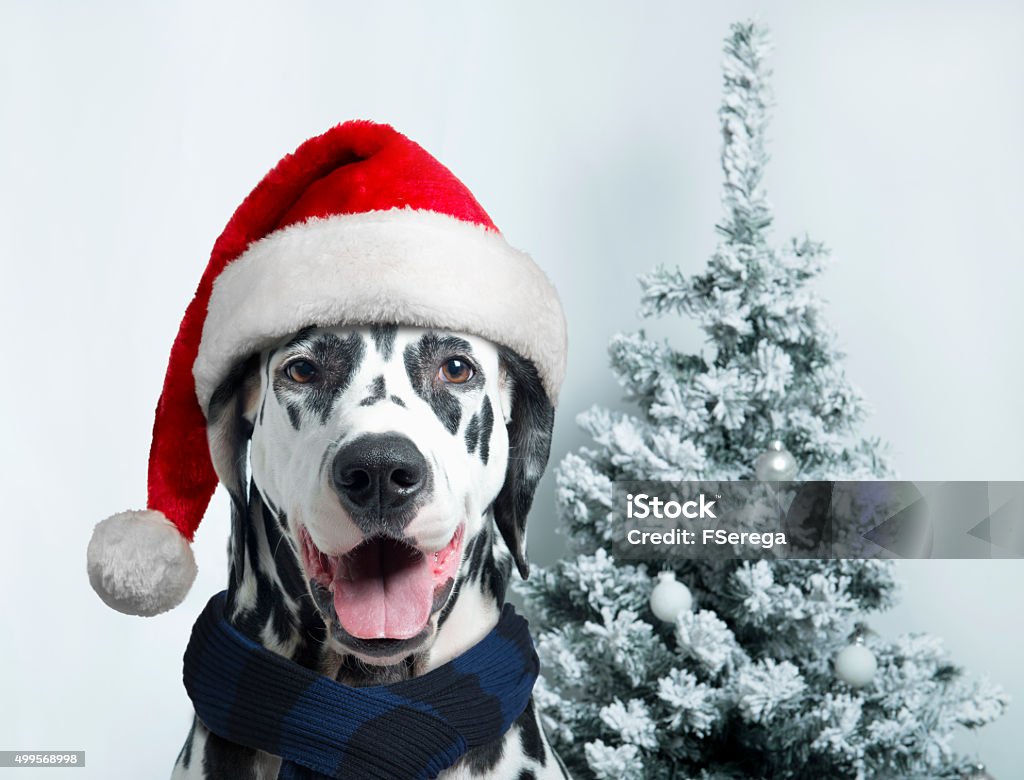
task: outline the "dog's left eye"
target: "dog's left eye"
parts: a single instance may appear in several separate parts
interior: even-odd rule
[[[450,358],[440,366],[438,374],[439,378],[444,382],[450,384],[462,384],[468,382],[474,375],[474,370],[471,364],[463,358]]]
[[[319,374],[317,367],[308,360],[300,359],[288,363],[283,369],[286,376],[293,381],[300,384],[306,384],[315,380]]]

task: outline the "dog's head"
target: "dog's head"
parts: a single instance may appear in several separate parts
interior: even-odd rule
[[[224,383],[211,404],[211,450],[222,478],[240,496],[247,440],[252,483],[285,532],[335,649],[378,664],[428,647],[437,629],[437,616],[452,594],[467,545],[492,517],[521,574],[526,577],[525,524],[533,493],[548,459],[553,410],[533,364],[507,349],[471,335],[408,327],[378,326],[306,329],[253,357]]]

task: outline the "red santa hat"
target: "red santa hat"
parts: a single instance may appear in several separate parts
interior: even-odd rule
[[[307,326],[389,323],[467,331],[512,348],[533,361],[553,404],[564,376],[567,338],[564,315],[555,289],[531,258],[508,244],[466,186],[421,147],[387,125],[352,120],[307,141],[270,171],[237,209],[218,240],[174,342],[154,425],[148,472],[148,510],[122,512],[97,524],[87,550],[90,584],[108,605],[127,614],[156,615],[181,603],[195,578],[196,567],[190,544],[218,481],[208,442],[207,418],[213,393],[236,364],[275,341]]]

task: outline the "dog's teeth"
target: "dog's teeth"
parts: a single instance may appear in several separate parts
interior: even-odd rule
[[[435,551],[433,554],[435,564],[439,561],[439,551]]]

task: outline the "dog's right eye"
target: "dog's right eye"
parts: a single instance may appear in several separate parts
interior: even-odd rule
[[[306,384],[312,382],[317,378],[319,373],[317,367],[308,360],[300,359],[291,362],[286,365],[283,370],[286,376],[293,381],[300,384]]]

